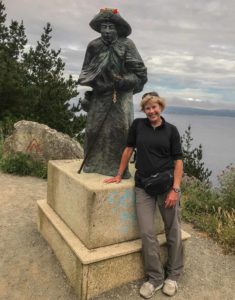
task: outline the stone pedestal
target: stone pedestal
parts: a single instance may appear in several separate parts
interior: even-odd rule
[[[103,180],[107,177],[96,174],[76,174],[79,167],[79,160],[68,161],[54,161],[49,163],[48,186],[47,200],[38,201],[39,220],[38,225],[40,231],[55,253],[77,294],[80,300],[86,300],[96,296],[101,293],[125,283],[142,278],[144,274],[142,261],[140,252],[141,248],[141,243],[139,239],[134,207],[133,179],[124,180],[119,184],[104,184]],[[161,247],[161,258],[163,262],[166,260],[165,235],[160,233],[158,237]],[[158,233],[163,231],[163,225],[158,211],[156,227]],[[183,241],[190,236],[182,231]]]
[[[133,178],[127,180],[123,180],[118,184],[107,184],[102,181],[108,177],[98,174],[87,174],[89,173],[76,174],[80,165],[77,160],[67,160],[65,161],[50,161],[49,165],[47,202],[56,213],[85,245],[89,249],[110,245],[139,238],[138,226],[136,220],[135,207],[134,182]],[[162,219],[158,208],[156,211],[156,234],[164,232]]]

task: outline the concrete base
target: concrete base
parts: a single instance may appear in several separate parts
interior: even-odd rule
[[[76,292],[80,300],[85,300],[96,296],[103,292],[126,283],[142,278],[144,276],[143,267],[140,251],[141,249],[141,240],[135,240],[89,250],[50,207],[45,200],[38,201],[39,215],[39,222],[38,226],[41,233],[54,251],[64,270]],[[164,264],[166,260],[165,234],[159,234],[158,237],[161,247],[161,259]],[[185,240],[191,236],[182,230],[182,239]]]
[[[104,179],[109,177],[103,175],[92,173],[84,173],[78,174],[77,171],[81,164],[82,160],[62,160],[58,161],[50,161],[48,168],[48,187],[47,202],[56,213],[89,249],[97,248],[128,241],[134,240],[139,238],[139,233],[135,210],[135,202],[134,181],[133,176],[130,179],[124,180],[118,184],[108,184],[104,183]],[[164,227],[161,215],[157,205],[155,220],[155,234],[164,233]],[[132,164],[130,170],[133,175],[135,171]]]

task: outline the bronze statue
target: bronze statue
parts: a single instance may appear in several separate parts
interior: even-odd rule
[[[127,36],[131,34],[131,27],[120,15],[116,9],[101,9],[99,13],[94,17],[90,23],[91,28],[100,33],[102,36],[90,42],[87,48],[83,65],[79,80],[80,85],[85,85],[93,88],[93,92],[86,92],[85,97],[82,101],[82,108],[88,112],[85,135],[85,146],[84,144],[85,155],[93,143],[96,143],[88,156],[84,166],[84,172],[91,173],[98,173],[111,176],[115,175],[119,165],[122,152],[126,145],[126,141],[129,128],[133,120],[133,94],[137,93],[142,91],[144,85],[147,81],[147,70],[134,44]],[[127,169],[124,178],[128,178],[130,176]]]

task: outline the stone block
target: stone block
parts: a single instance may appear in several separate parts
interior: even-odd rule
[[[48,189],[47,202],[58,215],[86,246],[90,249],[101,247],[139,238],[139,235],[135,211],[135,203],[134,182],[133,177],[118,184],[105,184],[103,181],[107,176],[91,173],[77,173],[82,160],[64,160],[62,161],[50,161],[48,171]],[[158,209],[157,208],[155,217],[156,223],[155,225],[157,234],[164,231],[162,219]],[[134,174],[133,167],[130,173]]]
[[[108,290],[129,282],[142,278],[144,274],[143,269],[142,260],[140,252],[141,248],[141,244],[140,240],[135,240],[89,250],[58,216],[50,207],[45,200],[38,201],[39,215],[39,222],[38,226],[41,233],[53,250],[66,274],[75,290],[80,300],[86,300],[94,297]],[[165,245],[165,238],[164,234],[159,234],[158,239],[161,246],[160,254],[163,264],[166,259],[166,255],[167,251]],[[188,239],[189,235],[182,231],[182,240]]]
[[[51,128],[46,125],[35,122],[23,120],[14,124],[14,130],[12,134],[5,139],[4,146],[4,155],[11,153],[23,152],[24,153],[33,154],[34,156],[47,161],[55,159],[68,159],[83,158],[83,150],[80,144],[76,140],[72,138],[68,135],[57,131]]]

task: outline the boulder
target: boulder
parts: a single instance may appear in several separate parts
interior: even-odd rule
[[[83,158],[83,150],[80,144],[74,139],[70,137],[66,134],[61,133],[43,124],[40,124],[36,122],[22,120],[14,124],[14,130],[12,135],[7,138],[4,143],[4,154],[14,153],[19,152],[27,153],[35,155],[46,161],[53,160],[70,159]]]

